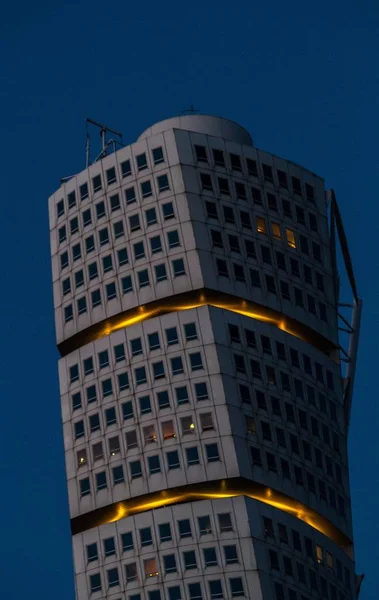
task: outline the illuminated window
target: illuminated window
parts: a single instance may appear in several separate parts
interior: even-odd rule
[[[281,232],[279,224],[276,223],[272,223],[272,234],[274,239],[281,241]],[[289,231],[288,229],[287,232]]]
[[[180,419],[182,432],[183,435],[195,433],[195,425],[193,421],[192,416],[185,416],[187,417],[183,417]]]
[[[295,248],[296,248],[296,243],[295,236],[293,231],[287,228],[286,229],[286,235],[287,243],[290,247]]]
[[[162,430],[163,439],[165,440],[177,437],[174,430],[173,421],[166,421],[161,424]]]
[[[266,232],[266,223],[264,218],[260,217],[256,217],[256,225],[258,233],[264,234],[265,236]]]
[[[77,466],[79,467],[86,464],[87,462],[87,453],[86,449],[83,449],[77,452]]]
[[[158,574],[157,563],[155,558],[151,558],[149,559],[145,559],[144,562],[144,569],[145,575],[146,577],[150,577],[157,576]]]
[[[146,426],[143,428],[143,432],[144,440],[145,444],[154,443],[157,441],[157,438],[154,425],[148,425],[150,426]]]

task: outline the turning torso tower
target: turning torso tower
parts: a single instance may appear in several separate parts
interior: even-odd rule
[[[161,121],[143,132],[135,143],[108,154],[105,150],[93,164],[65,182],[49,199],[51,246],[56,334],[59,353],[59,377],[77,600],[208,600],[239,598],[258,600],[356,600],[361,579],[355,576],[347,447],[347,441],[361,307],[335,194],[325,191],[322,178],[296,164],[255,148],[248,132],[234,122],[210,116],[190,115]],[[351,321],[342,315],[335,247],[339,239],[352,292]],[[341,322],[349,338],[348,350],[343,350],[339,339]]]

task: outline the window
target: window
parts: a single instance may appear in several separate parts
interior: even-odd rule
[[[280,569],[278,553],[275,551],[271,549],[269,549],[269,560],[271,569],[277,570],[279,571]]]
[[[189,466],[199,464],[200,462],[199,458],[198,449],[197,447],[188,447],[190,448],[186,448],[185,452],[186,452],[187,465]]]
[[[277,212],[278,210],[276,197],[275,195],[271,193],[267,193],[268,206],[270,210]]]
[[[137,275],[139,283],[139,287],[141,288],[145,287],[149,285],[149,276],[148,271],[149,270],[145,269],[144,270],[137,272]]]
[[[100,572],[92,575],[91,574],[89,578],[90,580],[90,589],[91,593],[94,593],[101,590],[102,589]]]
[[[63,227],[59,228],[58,233],[59,239],[59,243],[60,243],[64,242],[67,238],[66,231],[66,226],[61,226]]]
[[[145,367],[140,367],[135,369],[135,374],[136,384],[139,385],[143,384],[147,382],[146,370]]]
[[[208,395],[207,386],[205,382],[200,382],[202,383],[195,383],[195,392],[197,401],[204,400],[208,399]]]
[[[168,587],[168,600],[182,600],[182,598],[180,588],[179,586]]]
[[[223,150],[213,149],[213,156],[215,165],[223,167],[225,167],[225,162]]]
[[[239,562],[238,559],[237,550],[235,545],[226,545],[228,546],[224,546],[224,553],[226,564],[235,564]]]
[[[202,600],[203,598],[201,590],[201,587],[200,583],[191,583],[193,584],[188,584],[189,598],[189,600]]]
[[[192,537],[191,525],[189,519],[184,519],[179,521],[178,522],[178,526],[180,539],[189,538],[187,537]]]
[[[148,464],[149,472],[150,474],[159,473],[161,470],[160,464],[160,460],[158,455],[154,456],[149,456],[148,459]]]
[[[229,277],[229,274],[227,264],[225,260],[217,259],[216,262],[218,273],[219,276],[228,277]]]
[[[148,180],[140,183],[140,185],[141,189],[142,198],[146,198],[152,196],[152,189],[150,180]]]
[[[134,244],[133,243],[134,256],[135,260],[145,257],[145,254],[144,245],[143,241],[141,241]]]
[[[141,477],[142,477],[142,471],[141,462],[138,460],[129,463],[129,467],[130,471],[131,479],[135,479]]]
[[[111,538],[107,538],[103,540],[104,552],[105,556],[111,556],[116,554],[115,543],[114,539],[112,536]]]
[[[190,551],[183,552],[183,558],[184,566],[185,570],[189,570],[196,569],[197,567],[196,554],[194,550]]]
[[[196,353],[193,353],[189,355],[191,370],[194,371],[203,369],[202,359],[200,351]]]
[[[260,217],[256,217],[256,226],[258,233],[260,233],[264,235],[266,235],[266,223],[264,218]]]
[[[96,543],[92,543],[92,544],[87,545],[86,549],[87,551],[87,562],[92,562],[98,560],[98,554],[97,545]]]
[[[236,195],[238,199],[246,200],[247,197],[246,193],[246,189],[244,184],[239,182],[235,182],[235,189]]]
[[[272,167],[264,163],[262,163],[262,167],[264,179],[268,181],[273,181],[273,176]]]
[[[160,346],[159,336],[157,332],[153,332],[155,333],[148,334],[148,338],[149,350],[152,351],[161,347]]]
[[[251,222],[249,213],[248,213],[244,211],[240,211],[240,215],[241,223],[242,227],[250,230],[251,228]]]
[[[129,292],[133,291],[132,282],[131,276],[127,276],[121,279],[121,281],[123,294],[129,293]]]
[[[184,263],[183,259],[177,259],[172,261],[173,270],[174,274],[175,277],[183,275],[185,275],[185,270]]]
[[[228,238],[230,251],[233,251],[237,253],[240,253],[240,249],[238,237],[233,235],[228,235]]]
[[[207,201],[205,204],[207,216],[208,218],[212,218],[218,220],[218,213],[216,204],[212,202]]]
[[[134,428],[133,430],[126,432],[125,435],[126,446],[128,450],[134,448],[138,447],[138,443],[137,432]]]
[[[155,208],[151,208],[147,210],[146,209],[145,214],[146,222],[147,226],[149,226],[157,223],[156,211]]]
[[[82,215],[83,227],[85,227],[91,224],[92,222],[91,211],[92,210],[88,209],[84,211],[83,211]]]
[[[220,458],[217,444],[206,444],[205,447],[206,455],[208,462],[213,462],[220,461]]]
[[[113,407],[110,408],[105,410],[106,424],[108,426],[112,425],[117,423],[116,412],[115,408]]]
[[[194,145],[195,154],[197,162],[203,162],[207,163],[208,161],[207,152],[205,146],[198,145]]]
[[[171,439],[176,437],[175,431],[174,428],[173,423],[170,419],[170,421],[166,421],[161,424],[163,440]]]
[[[150,243],[151,253],[154,254],[159,252],[162,251],[162,245],[160,235],[150,238]]]
[[[213,580],[208,582],[209,583],[209,587],[211,598],[213,600],[220,599],[224,598],[221,581],[219,580]]]
[[[81,249],[80,242],[72,247],[72,253],[73,261],[78,261],[81,257]],[[86,239],[86,244],[87,252],[89,252],[87,243],[90,239],[91,241],[91,249],[94,249],[94,243],[93,236],[90,236],[92,237]],[[93,243],[93,248],[92,246]]]
[[[125,161],[121,163],[121,169],[123,178],[127,177],[128,176],[131,174],[131,167],[130,160],[125,160]]]
[[[150,397],[151,396],[147,395],[146,396],[142,396],[138,398],[139,402],[140,410],[141,415],[150,413],[151,411],[151,404]]]
[[[104,273],[111,271],[113,268],[112,255],[107,255],[102,258],[103,268]]]
[[[188,391],[186,386],[176,387],[175,390],[176,400],[178,405],[189,403]]]
[[[168,220],[174,218],[175,216],[174,210],[172,202],[169,202],[162,205],[162,211],[164,219],[164,220]]]
[[[163,556],[163,561],[165,573],[168,573],[177,572],[177,568],[175,555],[174,554],[170,554],[170,555]]]
[[[171,365],[172,374],[175,375],[183,373],[184,371],[182,359],[179,355],[179,357],[175,357],[170,359]]]
[[[286,237],[288,246],[293,247],[291,248],[296,248],[296,243],[295,236],[293,231],[287,228],[286,229]]]
[[[106,287],[107,300],[110,300],[116,298],[117,296],[116,290],[116,286],[114,282],[107,284]]]
[[[243,583],[241,578],[230,578],[229,580],[232,598],[242,596],[246,595],[244,593]]]
[[[122,221],[118,221],[113,224],[114,235],[115,239],[119,239],[119,238],[124,236],[124,226]]]
[[[88,271],[89,279],[92,280],[98,277],[98,270],[97,263],[95,262],[88,265]]]
[[[271,225],[273,238],[279,241],[281,241],[281,232],[279,224],[275,223],[272,223]]]
[[[253,202],[257,204],[262,204],[262,197],[261,192],[259,189],[252,187],[251,190],[252,194]]]
[[[158,189],[160,193],[162,192],[170,189],[169,182],[167,174],[163,174],[163,175],[157,177],[157,179]]]
[[[229,183],[227,179],[218,177],[218,182],[220,194],[230,195]],[[224,207],[224,211],[226,207]],[[230,222],[232,221],[228,221],[226,222]]]
[[[64,215],[64,204],[63,200],[60,200],[57,204],[57,218],[62,217],[60,216]]]
[[[100,230],[99,231],[99,241],[101,246],[106,244],[109,243],[109,235],[108,228],[106,227]]]
[[[93,189],[94,193],[95,193],[101,190],[102,188],[102,186],[101,175],[96,175],[96,176],[92,178]]]
[[[126,581],[127,583],[133,581],[137,580],[137,567],[136,563],[130,563],[126,565],[125,566],[125,573]]]
[[[97,219],[99,219],[104,216],[106,215],[105,206],[104,202],[102,201],[95,205]]]
[[[223,206],[223,210],[225,222],[235,224],[235,219],[234,212],[232,208],[227,206]]]
[[[155,273],[155,277],[157,282],[167,280],[167,274],[166,267],[164,263],[157,265],[154,267]]]
[[[68,252],[62,252],[61,257],[61,269],[66,269],[64,268],[68,267]]]
[[[201,413],[200,416],[200,422],[202,430],[203,431],[205,431],[214,430],[214,426],[213,422],[212,413]]]
[[[89,193],[88,190],[88,183],[86,182],[81,185],[80,186],[80,196],[82,201],[88,198]]]
[[[158,529],[161,543],[162,542],[171,541],[172,539],[171,528],[169,523],[159,524]]]
[[[231,166],[233,170],[241,172],[242,170],[242,168],[240,156],[232,153],[230,153],[229,156],[231,164]]]
[[[213,187],[212,180],[210,175],[206,173],[200,173],[201,188],[204,190],[213,191]]]
[[[248,170],[249,175],[256,176],[258,176],[257,163],[255,160],[248,158],[246,158],[246,162]]]
[[[90,483],[90,482],[89,478],[85,478],[79,481],[80,492],[80,496],[83,497],[87,495],[91,494]]]
[[[163,361],[158,361],[160,362],[153,363],[152,368],[153,366],[153,374],[154,380],[157,380],[165,377],[165,371]]]
[[[64,313],[65,321],[66,323],[72,320],[73,320],[73,308],[71,304],[64,308]]]
[[[195,425],[191,416],[185,416],[180,419],[182,432],[183,435],[190,434],[194,433],[195,429]]]

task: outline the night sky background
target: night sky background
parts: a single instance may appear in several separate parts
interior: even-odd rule
[[[47,198],[59,185],[60,178],[81,171],[85,166],[85,118],[89,116],[123,132],[126,143],[134,142],[139,133],[155,122],[178,114],[192,103],[203,113],[234,119],[250,131],[257,147],[295,161],[323,176],[327,186],[336,190],[352,254],[359,292],[365,302],[349,445],[357,572],[366,574],[360,600],[378,598],[379,530],[378,509],[379,485],[378,404],[377,381],[379,290],[378,263],[378,76],[379,4],[373,0],[300,2],[255,1],[125,2],[22,0],[0,5],[0,238],[2,281],[1,293],[0,402],[1,545],[0,550],[1,599],[74,600],[74,588],[59,401],[50,266]],[[344,300],[352,299],[346,287]]]

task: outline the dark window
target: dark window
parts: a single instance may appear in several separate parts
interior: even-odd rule
[[[197,162],[208,162],[208,160],[206,148],[205,146],[197,145],[194,146],[194,148]]]
[[[152,155],[155,166],[156,165],[161,163],[164,162],[164,157],[162,147],[157,147],[152,150]]]
[[[218,181],[219,189],[221,194],[230,195],[229,183],[227,179],[218,177]]]
[[[129,205],[135,202],[136,202],[136,196],[134,186],[132,186],[124,190],[126,204]]]
[[[248,174],[254,176],[258,176],[257,163],[255,160],[248,158],[246,158],[246,162],[248,171]]]
[[[141,182],[140,187],[141,185],[141,193],[143,198],[146,198],[151,196],[152,194],[152,189],[150,180],[148,180],[144,182]]]
[[[130,160],[125,160],[125,161],[121,163],[121,169],[123,178],[129,176],[131,173],[131,167]]]
[[[159,193],[170,189],[169,182],[167,174],[163,174],[163,175],[157,177],[157,181]]]
[[[229,154],[232,169],[236,171],[242,171],[242,168],[240,156],[232,153]]]
[[[301,184],[300,179],[294,176],[292,176],[292,184],[293,192],[296,194],[301,195]]]
[[[213,155],[214,161],[217,166],[220,166],[225,167],[225,163],[224,154],[223,150],[213,149]]]
[[[162,205],[162,209],[164,220],[168,220],[175,217],[173,206],[174,205],[170,202],[169,202]]]
[[[264,179],[267,181],[273,181],[273,176],[272,167],[266,164],[262,163],[262,167]]]
[[[80,186],[80,192],[81,200],[87,199],[89,194],[88,189],[88,183],[86,182]]]
[[[213,218],[218,220],[218,216],[217,207],[215,203],[207,201],[205,204],[207,216],[209,218]]]
[[[146,155],[144,152],[136,157],[136,161],[137,165],[139,171],[146,169],[148,167]]]
[[[201,187],[205,190],[213,191],[213,187],[212,180],[210,175],[206,173],[200,173]]]
[[[93,189],[94,193],[101,190],[102,188],[102,186],[101,175],[96,175],[96,176],[92,178]]]
[[[279,185],[284,188],[286,189],[288,188],[287,175],[284,171],[278,169],[277,172]]]

